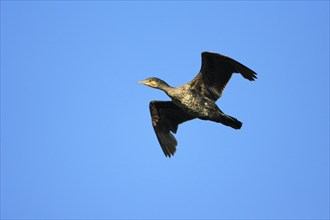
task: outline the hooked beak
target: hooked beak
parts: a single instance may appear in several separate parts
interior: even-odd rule
[[[147,80],[142,80],[138,81],[138,84],[149,85],[149,81]]]
[[[137,84],[145,84],[145,80],[141,80],[137,82],[139,83]]]

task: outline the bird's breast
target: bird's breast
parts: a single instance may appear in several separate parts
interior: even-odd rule
[[[193,92],[189,91],[190,92],[186,92],[183,96],[176,98],[172,98],[172,100],[175,104],[188,113],[195,116],[196,117],[202,118],[206,118],[211,114],[218,109],[214,102],[198,94],[194,94]]]

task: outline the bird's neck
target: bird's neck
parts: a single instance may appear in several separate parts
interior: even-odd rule
[[[162,90],[167,94],[171,93],[171,92],[174,88],[168,85],[168,84],[164,82],[160,84],[158,88],[158,89]]]

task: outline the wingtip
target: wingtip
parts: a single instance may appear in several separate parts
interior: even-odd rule
[[[256,81],[254,80],[258,79],[257,75],[254,71],[250,80],[252,81]]]
[[[251,81],[255,81],[257,78],[257,73],[245,66],[241,64],[244,67],[242,68],[237,72],[240,72],[244,78],[245,78]]]
[[[167,158],[170,158],[174,156],[174,152],[173,154],[165,154],[166,159]]]
[[[167,145],[163,150],[164,153],[167,158],[169,158],[173,157],[176,151],[176,148],[177,144],[174,146]]]
[[[172,152],[171,151],[165,152],[164,150],[164,154],[166,158],[170,158],[174,156],[175,152],[176,151]]]

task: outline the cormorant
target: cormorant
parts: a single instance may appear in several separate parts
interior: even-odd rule
[[[251,81],[256,80],[256,73],[244,65],[229,57],[220,54],[208,52],[202,52],[202,63],[200,71],[194,79],[188,83],[177,87],[172,87],[162,80],[154,77],[148,78],[137,83],[162,90],[173,100],[171,101],[151,101],[149,105],[152,120],[152,124],[158,140],[166,157],[172,157],[176,151],[177,141],[171,132],[176,133],[179,124],[197,118],[204,120],[208,120],[224,124],[235,129],[240,129],[243,124],[239,120],[223,113],[215,103],[217,99],[221,97],[223,90],[230,79],[233,73],[239,73],[245,78]]]

